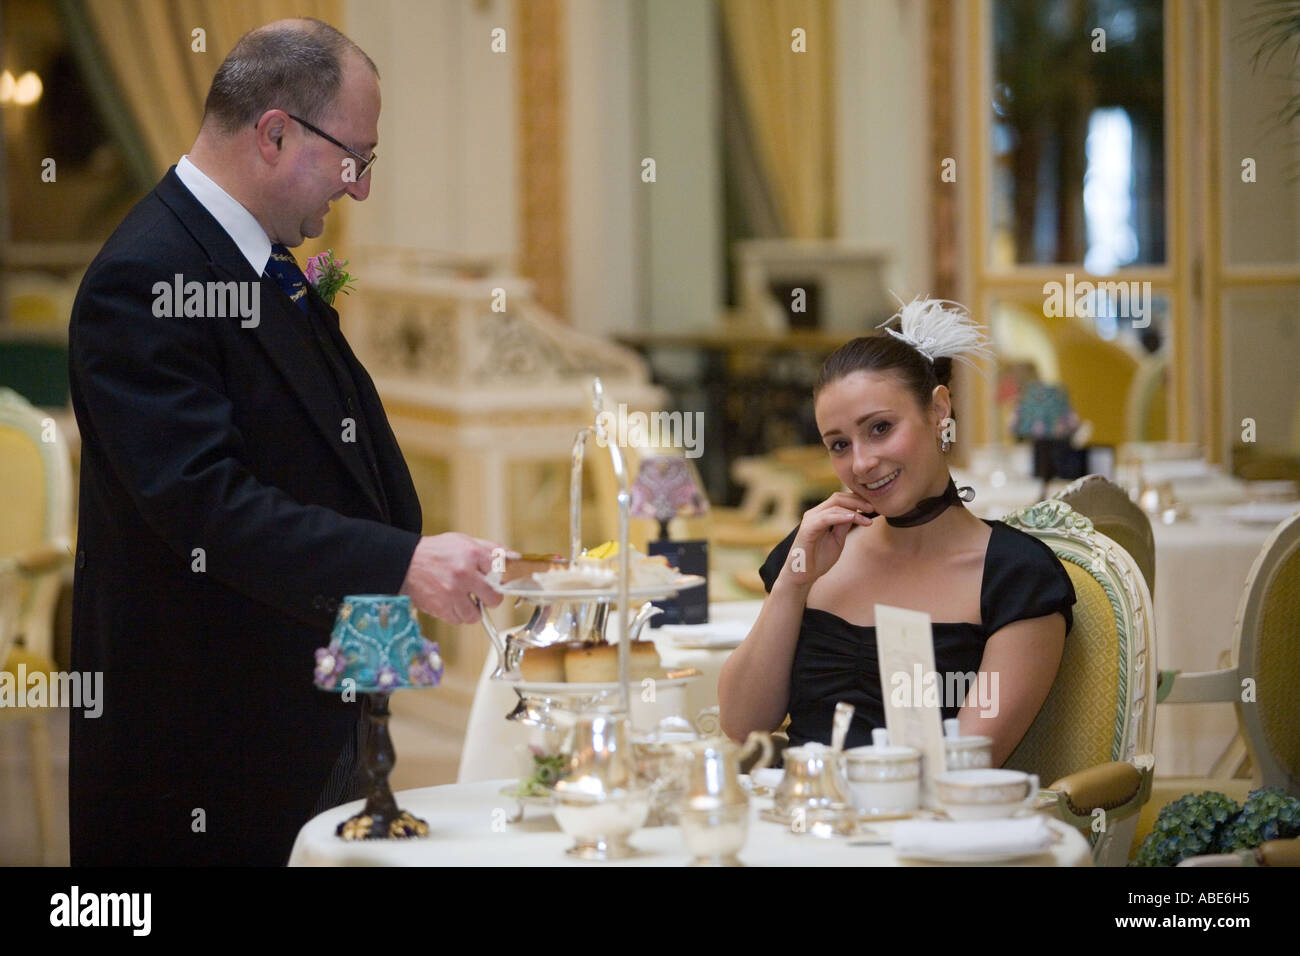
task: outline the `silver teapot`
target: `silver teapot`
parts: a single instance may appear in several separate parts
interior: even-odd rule
[[[605,631],[611,605],[606,601],[561,601],[537,604],[528,622],[503,631],[498,628],[476,597],[482,624],[498,656],[498,663],[490,678],[496,680],[520,680],[519,666],[525,650],[530,647],[542,648],[560,644],[584,643],[597,644],[605,642]],[[663,610],[647,602],[636,613],[629,626],[629,640],[637,641],[646,621]]]

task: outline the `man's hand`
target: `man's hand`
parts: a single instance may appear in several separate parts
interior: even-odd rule
[[[455,532],[423,537],[415,549],[401,590],[420,610],[451,623],[470,624],[479,621],[479,612],[470,595],[476,595],[486,607],[496,607],[503,598],[487,582],[484,576],[492,570],[493,553],[500,547],[492,542]]]

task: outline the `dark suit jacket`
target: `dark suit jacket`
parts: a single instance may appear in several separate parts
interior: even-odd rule
[[[245,329],[240,318],[155,316],[155,282],[259,282],[232,239],[177,178],[174,167],[115,231],[84,275],[69,327],[71,394],[82,440],[72,667],[105,674],[102,716],[71,715],[70,802],[72,864],[213,863],[282,864],[356,724],[359,705],[313,688],[314,649],[327,644],[337,602],[347,594],[397,592],[422,530],[418,498],[372,382],[339,332],[337,313],[309,290],[311,316],[304,315],[271,279],[261,283],[260,324]],[[322,322],[353,382],[351,410],[310,329]],[[356,440],[346,441],[344,418],[355,419]]]

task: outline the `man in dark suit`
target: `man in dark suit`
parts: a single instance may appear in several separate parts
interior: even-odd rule
[[[412,481],[371,380],[340,333],[337,313],[304,281],[288,248],[321,234],[330,202],[368,197],[381,98],[375,65],[346,37],[317,20],[272,23],[243,37],[216,73],[194,147],[130,213],[88,268],[73,310],[70,331],[71,394],[82,438],[80,511],[73,628],[73,669],[104,673],[103,715],[71,717],[70,806],[72,864],[204,863],[283,864],[299,828],[316,812],[360,795],[360,705],[313,688],[313,649],[326,645],[337,603],[347,594],[400,592],[431,614],[459,624],[477,620],[473,594],[494,607],[500,599],[485,582],[494,544],[456,533],[422,537],[421,510]]]

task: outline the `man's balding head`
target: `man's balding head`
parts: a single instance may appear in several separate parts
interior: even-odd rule
[[[350,39],[324,22],[313,19],[280,20],[248,32],[236,43],[215,74],[206,100],[203,126],[228,134],[253,126],[268,109],[280,109],[314,123],[319,121],[337,97],[344,74],[346,57],[357,57],[378,78],[378,70],[368,56]]]

